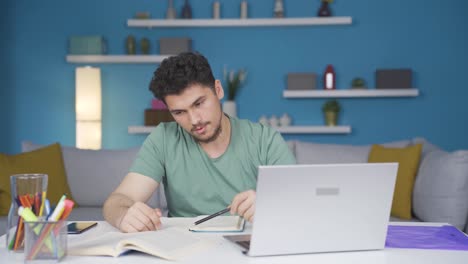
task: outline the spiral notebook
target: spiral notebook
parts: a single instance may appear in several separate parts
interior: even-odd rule
[[[399,248],[435,249],[454,250],[468,250],[468,236],[453,226],[448,225],[440,226],[398,226],[388,225],[388,232],[386,240],[386,247]]]

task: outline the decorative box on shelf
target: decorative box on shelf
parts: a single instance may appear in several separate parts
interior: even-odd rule
[[[107,49],[105,40],[102,36],[98,35],[91,35],[89,36],[71,36],[69,39],[69,54],[74,55],[99,55],[107,53]]]
[[[316,78],[316,74],[314,73],[288,73],[287,76],[287,89],[290,90],[315,90],[317,85],[315,84],[317,83]]]
[[[189,38],[160,38],[159,42],[160,46],[160,54],[165,55],[169,55],[178,54],[183,52],[187,52],[192,50],[192,40]]]
[[[412,87],[412,69],[377,69],[375,74],[376,84],[376,89],[407,89]]]

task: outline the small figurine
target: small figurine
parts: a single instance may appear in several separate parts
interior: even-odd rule
[[[332,13],[329,7],[329,3],[330,4],[334,1],[332,0],[321,0],[322,3],[320,8],[318,12],[318,16],[321,17],[328,17],[332,16]]]
[[[282,18],[284,17],[284,13],[283,0],[275,0],[274,13],[274,17],[277,18]]]
[[[126,38],[126,53],[130,55],[132,55],[136,54],[136,40],[134,36],[130,35]]]
[[[185,0],[183,8],[182,7],[181,17],[185,19],[191,19],[192,17],[192,9],[190,3],[189,4],[188,0]]]
[[[214,1],[213,4],[213,19],[220,19],[221,17],[221,12],[220,8],[221,10],[220,2],[218,1]]]
[[[241,4],[240,5],[240,17],[241,19],[245,19],[248,18],[248,5],[247,0],[242,0]]]
[[[146,55],[150,54],[150,42],[148,38],[142,38],[140,42],[141,52]]]
[[[176,19],[176,11],[173,5],[173,0],[168,0],[168,6],[166,14],[166,19]]]

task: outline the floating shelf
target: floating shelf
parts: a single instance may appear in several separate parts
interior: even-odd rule
[[[277,131],[283,134],[347,134],[351,133],[351,127],[349,126],[288,126],[286,127],[279,127],[275,128]]]
[[[259,18],[237,19],[131,19],[127,20],[127,25],[130,27],[202,27],[238,27],[261,26],[302,26],[325,25],[344,25],[352,23],[352,17],[311,17],[309,18]]]
[[[288,126],[286,127],[280,127],[274,128],[279,132],[283,134],[347,134],[351,133],[351,126]],[[128,134],[147,134],[151,133],[155,126],[128,126]]]
[[[155,126],[129,126],[128,129],[128,133],[131,134],[147,134],[151,133]]]
[[[409,88],[407,89],[357,89],[335,90],[287,90],[283,91],[283,97],[288,98],[347,98],[370,97],[415,97],[419,95],[419,90],[414,88]]]
[[[70,63],[159,63],[163,60],[172,55],[66,55],[66,61]]]

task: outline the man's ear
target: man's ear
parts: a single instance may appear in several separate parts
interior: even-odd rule
[[[215,80],[215,92],[219,100],[223,99],[224,97],[224,90],[220,81],[221,80]]]

